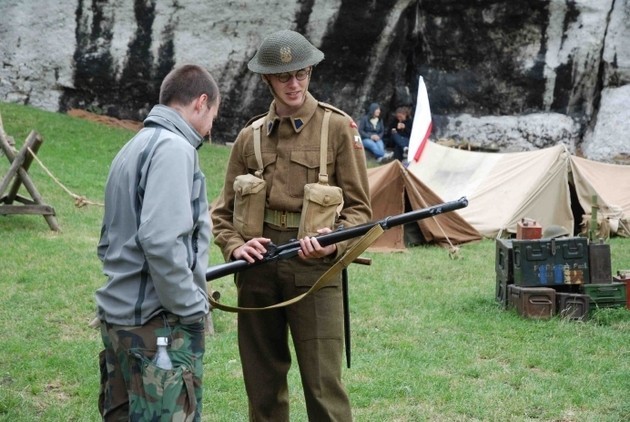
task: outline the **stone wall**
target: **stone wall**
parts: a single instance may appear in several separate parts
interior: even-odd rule
[[[339,106],[358,119],[369,102],[379,101],[387,115],[398,105],[415,102],[418,75],[424,76],[434,119],[434,137],[446,137],[499,146],[502,151],[523,151],[564,143],[571,151],[595,160],[624,163],[630,159],[630,42],[630,0],[267,0],[218,1],[104,0],[54,2],[3,0],[0,5],[0,101],[23,103],[53,111],[81,108],[125,119],[141,119],[157,100],[160,79],[175,65],[193,61],[207,67],[216,78],[223,94],[223,104],[213,134],[219,141],[232,141],[241,126],[252,116],[267,110],[270,97],[259,77],[248,72],[246,64],[266,34],[286,27],[303,33],[326,54],[326,58],[315,70],[310,89],[319,99]]]

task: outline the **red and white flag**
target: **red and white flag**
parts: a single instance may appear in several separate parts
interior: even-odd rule
[[[409,145],[408,155],[409,159],[419,163],[423,151],[427,143],[432,130],[432,122],[429,102],[425,84],[422,75],[419,79],[417,99]]]

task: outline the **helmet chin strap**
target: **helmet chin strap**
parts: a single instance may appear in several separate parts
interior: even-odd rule
[[[267,75],[261,75],[261,77],[263,81],[267,86],[274,99],[278,99],[278,97],[273,89],[272,84],[269,82],[268,77]]]

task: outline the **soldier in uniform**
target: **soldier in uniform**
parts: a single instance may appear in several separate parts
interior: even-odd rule
[[[255,118],[242,129],[233,146],[221,195],[212,215],[213,235],[226,260],[241,259],[253,262],[262,258],[270,241],[280,245],[298,237],[305,184],[317,183],[320,170],[320,140],[327,110],[329,117],[326,154],[328,184],[342,189],[343,199],[334,225],[353,226],[370,221],[371,213],[365,156],[355,123],[347,114],[329,105],[317,101],[307,90],[315,65],[323,59],[324,54],[299,33],[283,30],[266,37],[248,65],[250,70],[259,74],[274,96],[267,114]],[[251,421],[289,421],[289,401],[287,375],[291,362],[288,339],[290,332],[299,366],[309,421],[350,421],[352,417],[348,395],[341,381],[343,346],[343,322],[341,281],[339,276],[337,281],[287,307],[264,311],[238,313],[238,342]],[[322,247],[314,236],[300,237],[299,259],[275,261],[237,274],[238,304],[243,307],[262,307],[272,305],[306,292],[349,246],[346,242]],[[248,237],[239,232],[234,224],[235,198],[234,180],[240,175],[256,174],[259,167],[254,144],[254,126],[260,127],[260,153],[263,169],[261,177],[266,183],[264,216],[260,223],[260,236]],[[330,232],[331,227],[321,227],[319,234]],[[250,216],[254,222],[258,216]]]

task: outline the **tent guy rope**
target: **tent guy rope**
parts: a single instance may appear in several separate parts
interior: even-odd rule
[[[53,181],[59,185],[64,191],[74,198],[75,202],[75,206],[79,208],[89,205],[104,206],[104,204],[91,201],[87,199],[83,196],[78,195],[69,190],[64,184],[60,182],[58,178],[53,175],[52,173],[43,163],[30,148],[27,149],[32,156]]]

